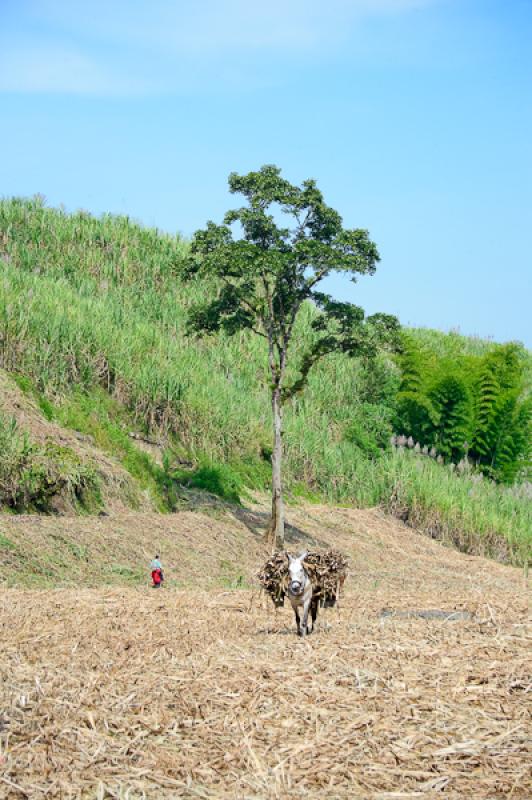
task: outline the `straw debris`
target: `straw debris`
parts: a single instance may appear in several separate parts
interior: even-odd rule
[[[368,595],[346,591],[339,611],[325,611],[319,618],[316,632],[307,642],[294,637],[292,615],[287,607],[274,616],[254,603],[248,591],[177,592],[124,589],[0,592],[3,632],[0,636],[0,798],[42,800],[220,798],[253,800],[319,798],[450,797],[525,800],[531,797],[529,706],[531,686],[525,603],[499,591],[491,601],[497,627],[488,619],[483,603],[473,620],[453,622],[417,618],[382,621],[378,611],[393,598],[389,589]],[[414,606],[415,593],[405,590],[404,606]],[[417,597],[428,608],[436,597]],[[469,594],[470,611],[478,600]]]
[[[530,719],[532,645],[526,584],[521,570],[454,551],[415,533],[377,511],[311,506],[294,508],[289,521],[314,540],[292,537],[291,548],[337,548],[348,555],[351,565],[340,604],[318,616],[316,632],[303,640],[295,636],[292,610],[286,607],[275,612],[251,590],[230,590],[216,582],[222,553],[250,578],[268,554],[258,548],[261,537],[216,518],[187,514],[93,520],[94,538],[89,541],[88,520],[72,517],[68,534],[90,546],[92,569],[118,557],[140,560],[144,547],[153,556],[155,542],[161,542],[170,586],[172,573],[179,577],[180,590],[121,586],[89,588],[81,582],[97,572],[76,572],[77,587],[37,591],[0,587],[0,798],[12,800],[175,800],[180,797],[231,800],[339,799],[380,800],[403,798],[482,800],[528,800],[532,797]],[[3,534],[18,545],[15,555],[25,547],[42,548],[56,524],[66,537],[65,521],[26,517],[3,521]]]

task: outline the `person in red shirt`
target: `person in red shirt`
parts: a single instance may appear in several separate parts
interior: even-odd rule
[[[151,563],[151,570],[152,584],[153,588],[160,588],[164,578],[161,561],[160,560],[159,555],[156,555],[154,559]]]

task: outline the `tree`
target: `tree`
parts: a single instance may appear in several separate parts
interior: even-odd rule
[[[374,360],[380,347],[395,344],[399,326],[396,318],[381,313],[366,318],[361,307],[337,300],[317,290],[320,282],[332,273],[347,273],[354,282],[357,274],[373,274],[380,255],[365,229],[344,229],[340,215],[326,204],[314,180],[305,180],[299,188],[285,180],[277,167],[269,165],[246,175],[230,174],[229,192],[243,194],[248,204],[227,213],[221,226],[208,221],[206,228],[195,232],[191,246],[191,253],[184,268],[184,278],[204,276],[214,280],[214,294],[206,301],[192,308],[189,317],[189,331],[198,334],[212,333],[222,330],[230,335],[247,328],[266,340],[271,381],[271,400],[273,420],[272,479],[272,513],[269,534],[278,547],[284,544],[284,513],[282,487],[282,426],[284,405],[297,393],[303,390],[312,367],[318,360],[335,351]],[[296,364],[292,364],[294,326],[302,304],[310,301],[319,309],[311,323],[312,337]],[[288,375],[287,366],[289,361],[292,368]]]
[[[456,463],[467,453],[471,439],[472,413],[472,402],[471,395],[465,380],[457,371],[456,374],[450,373],[443,373],[429,393],[429,399],[436,412],[437,420],[434,430],[434,443],[442,455]]]
[[[529,462],[531,446],[532,418],[532,403],[530,399],[520,401],[516,391],[506,390],[501,396],[494,413],[492,423],[492,436],[493,444],[490,464],[484,467],[485,472],[499,482],[509,484],[513,483],[520,470],[529,466]]]
[[[479,376],[475,388],[475,416],[472,440],[471,455],[485,474],[499,482],[512,483],[520,471],[528,468],[531,450],[532,400],[526,395],[525,382],[526,354],[522,346],[512,343],[497,346],[483,357]]]
[[[434,430],[438,421],[438,415],[431,399],[427,395],[425,383],[435,366],[429,353],[423,349],[407,334],[402,333],[403,345],[399,362],[401,373],[401,378],[396,399],[396,427],[400,433],[412,436],[416,442],[426,445],[434,445]]]

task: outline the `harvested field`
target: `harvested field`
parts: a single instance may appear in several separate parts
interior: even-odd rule
[[[321,612],[315,634],[300,641],[289,608],[274,612],[270,600],[251,590],[118,588],[0,589],[0,795],[11,798],[272,798],[301,797],[414,798],[418,797],[507,798],[522,800],[532,795],[530,768],[530,635],[523,575],[518,570],[448,550],[372,512],[310,508],[292,512],[293,525],[344,550],[352,565],[340,608]],[[468,612],[449,617],[400,613],[381,617],[382,609],[400,612],[435,610]]]

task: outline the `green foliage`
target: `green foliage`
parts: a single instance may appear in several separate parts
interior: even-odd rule
[[[265,365],[268,351],[262,339],[241,333],[230,339],[222,335],[198,342],[183,336],[187,311],[211,291],[208,282],[181,283],[176,277],[186,249],[182,241],[143,229],[126,218],[106,216],[97,220],[85,214],[69,215],[46,208],[39,202],[14,200],[0,202],[0,228],[4,236],[0,261],[0,366],[32,380],[40,406],[50,419],[72,390],[94,403],[93,391],[100,387],[131,413],[136,426],[174,437],[186,458],[196,462],[207,457],[217,463],[260,460],[270,452],[269,379]],[[312,433],[319,427],[326,441],[332,413],[339,440],[350,421],[353,398],[358,394],[372,403],[395,371],[385,361],[373,370],[334,354],[313,368],[305,397],[294,397],[293,408],[285,414],[286,439],[299,439],[298,448],[312,448]],[[310,325],[318,312],[311,304],[302,305],[291,340],[296,360],[312,346],[315,336]],[[102,447],[102,432],[77,420],[57,420],[93,436]],[[104,449],[113,452],[116,444],[109,441]],[[308,466],[313,461],[309,450],[305,461]]]
[[[83,510],[97,510],[101,505],[100,485],[95,471],[91,464],[82,463],[76,454],[70,449],[51,442],[41,445],[32,444],[27,435],[20,431],[15,420],[0,413],[0,507],[17,512],[34,510],[44,512],[53,510],[54,497],[63,493],[72,504]]]
[[[468,441],[471,437],[472,409],[472,402],[470,393],[464,378],[456,374],[448,373],[439,378],[430,391],[429,399],[435,412],[435,422],[432,433],[434,443],[441,454],[455,463],[459,461],[468,450]]]
[[[299,188],[282,178],[277,167],[269,165],[246,175],[230,174],[229,179],[230,192],[243,194],[249,205],[228,212],[220,226],[209,221],[206,228],[195,233],[183,274],[187,280],[200,276],[215,281],[214,294],[189,311],[189,329],[196,333],[213,333],[223,331],[231,336],[243,330],[250,330],[268,341],[268,360],[273,385],[279,388],[285,400],[304,389],[311,367],[326,354],[337,352],[374,359],[382,346],[396,342],[398,321],[389,315],[376,314],[366,319],[362,309],[354,304],[339,302],[317,290],[318,284],[332,273],[346,273],[354,279],[357,274],[373,274],[380,257],[366,230],[344,228],[339,213],[327,206],[314,180],[306,180]],[[321,311],[310,320],[312,335],[299,353],[291,345],[296,320],[302,305],[311,302]],[[292,380],[285,380],[286,363],[292,360],[295,350],[297,359]],[[283,215],[283,226],[276,223],[275,211]],[[235,222],[239,225],[237,239],[232,235]]]
[[[218,496],[229,503],[238,504],[248,496],[250,488],[264,490],[268,484],[270,472],[266,465],[255,462],[235,462],[228,464],[204,461],[194,470],[178,469],[171,471],[172,478],[182,485],[202,490]]]
[[[465,552],[488,555],[500,560],[522,565],[532,560],[532,504],[530,500],[530,486],[508,487],[499,485],[468,469],[461,473],[407,450],[400,450],[392,453],[386,464],[387,489],[383,493],[388,499],[385,504],[389,510],[414,526],[427,532],[430,536],[452,544]]]
[[[426,375],[429,366],[426,354],[409,336],[403,335],[403,348],[399,360],[401,371],[401,378],[398,390],[400,394],[406,393],[415,394],[423,392],[424,386],[424,375]]]
[[[493,444],[492,436],[490,436],[490,432],[493,428],[492,422],[501,394],[500,384],[490,365],[484,364],[476,388],[476,413],[475,425],[472,440],[472,454],[479,461],[488,462]]]
[[[509,343],[509,344],[498,346],[485,355],[483,362],[486,368],[491,371],[498,381],[503,390],[513,390],[522,388],[522,384],[523,380],[525,355],[521,346],[515,343]]]
[[[417,328],[413,329],[404,329],[406,335],[414,344],[423,349],[425,353],[431,353],[433,358],[452,360],[469,356],[482,356],[491,351],[494,346],[493,342],[476,336],[465,336],[454,330],[447,333],[438,330],[426,328]]]
[[[407,435],[412,436],[415,441],[427,445],[433,444],[435,428],[438,422],[438,416],[431,399],[422,392],[408,392],[400,392],[397,401],[397,429]]]
[[[26,436],[20,434],[15,420],[0,415],[0,450],[2,454],[0,462],[0,502],[16,507],[21,491],[23,494],[26,472],[30,461],[31,447]]]
[[[513,343],[495,348],[483,358],[475,386],[476,392],[476,411],[472,442],[471,455],[478,463],[486,474],[504,483],[512,483],[520,471],[529,467],[532,431],[531,401],[525,391],[526,356],[522,349]]]
[[[360,307],[336,300],[316,289],[331,273],[346,273],[354,280],[357,274],[373,273],[380,256],[367,231],[344,229],[340,215],[327,205],[313,180],[304,181],[299,188],[282,178],[276,166],[265,166],[244,176],[233,173],[229,176],[230,192],[243,194],[248,205],[226,213],[222,226],[209,222],[206,228],[195,233],[183,275],[186,281],[202,277],[215,282],[212,295],[189,311],[189,331],[198,334],[223,332],[231,336],[249,330],[268,343],[264,360],[270,374],[271,407],[273,412],[272,481],[272,516],[270,528],[278,547],[284,547],[284,524],[282,490],[282,404],[301,393],[308,382],[310,370],[326,355],[340,353],[372,362],[385,346],[395,346],[398,334],[398,321],[389,315],[377,314],[367,318]],[[292,341],[300,312],[311,303],[318,309],[310,321],[310,335],[293,347]],[[240,226],[234,239],[232,226],[237,222]]]
[[[180,473],[180,479],[182,483],[191,487],[203,490],[216,495],[229,502],[236,504],[240,504],[240,496],[244,487],[237,474],[232,470],[230,466],[221,464],[219,465],[201,466],[192,473],[188,474],[184,472]]]
[[[128,434],[131,421],[118,402],[99,387],[85,393],[74,392],[63,399],[59,405],[51,406],[54,419],[64,426],[90,436],[100,449],[116,458],[129,473],[135,478],[142,489],[148,492],[157,508],[163,512],[175,510],[180,500],[179,485],[170,474],[168,468],[160,467],[149,455],[138,448]]]
[[[412,437],[417,441],[426,444],[433,443],[434,429],[438,421],[438,414],[427,391],[427,378],[435,366],[430,358],[430,353],[413,339],[411,335],[403,334],[403,350],[399,358],[401,377],[396,400],[396,427],[398,431]]]
[[[357,378],[357,397],[360,402],[375,405],[383,405],[389,408],[395,407],[396,399],[400,383],[400,373],[391,357],[385,353],[380,353],[370,364],[366,363],[358,369]],[[353,372],[357,367],[353,366]]]
[[[508,390],[501,390],[492,406],[490,415],[482,427],[477,426],[474,443],[476,448],[473,452],[485,473],[504,483],[511,484],[515,479],[519,471],[529,463],[532,411],[531,399],[520,401],[517,392]]]
[[[367,457],[373,459],[378,458],[388,447],[393,432],[392,421],[392,409],[383,404],[362,403],[358,406],[351,422],[346,431],[346,440],[357,447]]]

